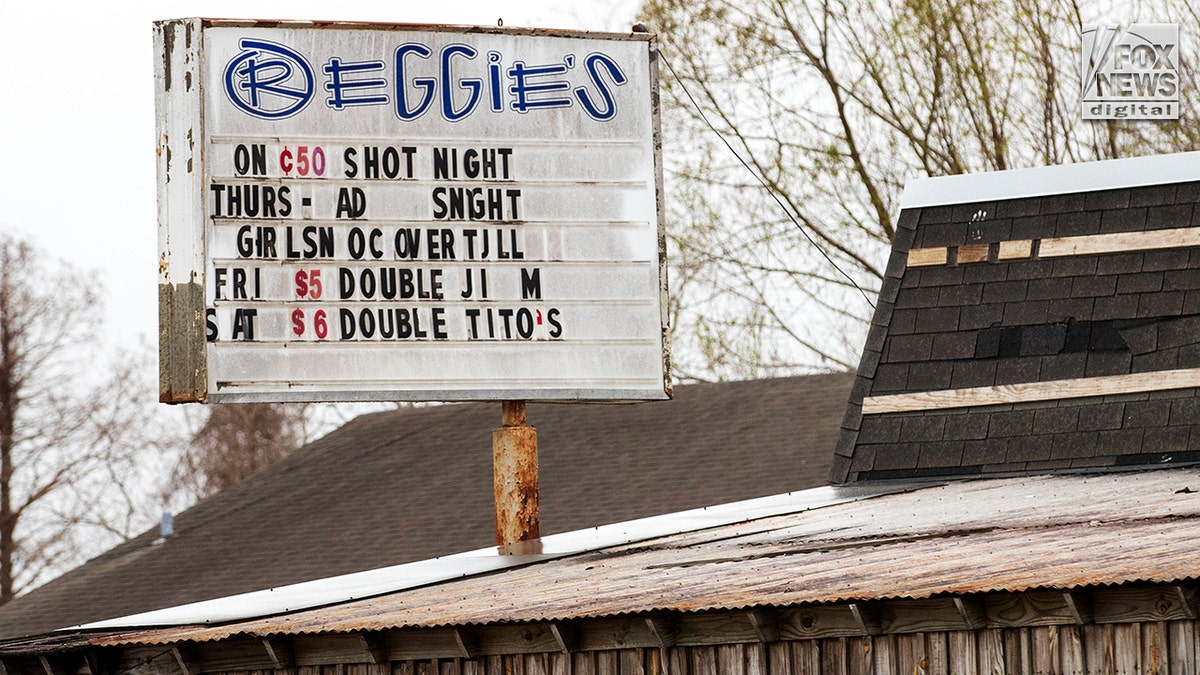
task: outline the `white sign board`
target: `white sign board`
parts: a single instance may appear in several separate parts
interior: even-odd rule
[[[659,400],[669,395],[665,271],[658,122],[656,44],[651,36],[377,24],[288,24],[188,19],[156,23],[159,180],[161,396],[164,401],[541,400]]]

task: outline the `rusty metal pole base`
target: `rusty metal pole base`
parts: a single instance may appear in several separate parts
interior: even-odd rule
[[[526,426],[524,401],[504,401],[503,406],[503,426],[493,429],[494,486],[496,546],[508,547],[507,553],[524,553],[530,547],[513,545],[540,538],[540,518],[539,514],[537,444],[536,428]]]

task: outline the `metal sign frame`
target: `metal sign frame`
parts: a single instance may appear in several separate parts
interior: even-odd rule
[[[450,26],[181,19],[155,23],[159,206],[160,400],[167,402],[437,400],[652,400],[670,398],[669,350],[657,49],[654,35]]]

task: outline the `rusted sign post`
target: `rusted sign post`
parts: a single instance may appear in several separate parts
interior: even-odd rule
[[[540,538],[538,478],[537,429],[526,425],[525,401],[503,401],[502,427],[493,428],[493,455],[496,545],[503,546]]]

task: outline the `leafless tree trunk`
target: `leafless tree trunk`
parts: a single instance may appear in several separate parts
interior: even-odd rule
[[[20,404],[13,389],[19,390],[19,383],[14,382],[13,361],[20,358],[14,353],[14,335],[7,328],[8,322],[0,319],[0,392],[0,603],[6,602],[14,596],[13,579],[13,554],[15,543],[14,532],[18,515],[14,513],[11,489],[13,473],[13,458],[15,425],[14,410]],[[10,294],[5,292],[7,284],[0,282],[0,318],[13,316]],[[0,262],[7,268],[10,261],[7,248]]]
[[[126,480],[138,480],[129,469],[145,435],[137,416],[143,412],[131,362],[117,363],[98,373],[96,366],[102,363],[97,348],[100,311],[94,279],[47,259],[27,243],[0,232],[0,603],[10,600],[24,588],[78,561],[84,525],[97,525],[108,520],[110,505],[109,490],[123,488]],[[114,471],[122,475],[100,478]]]

